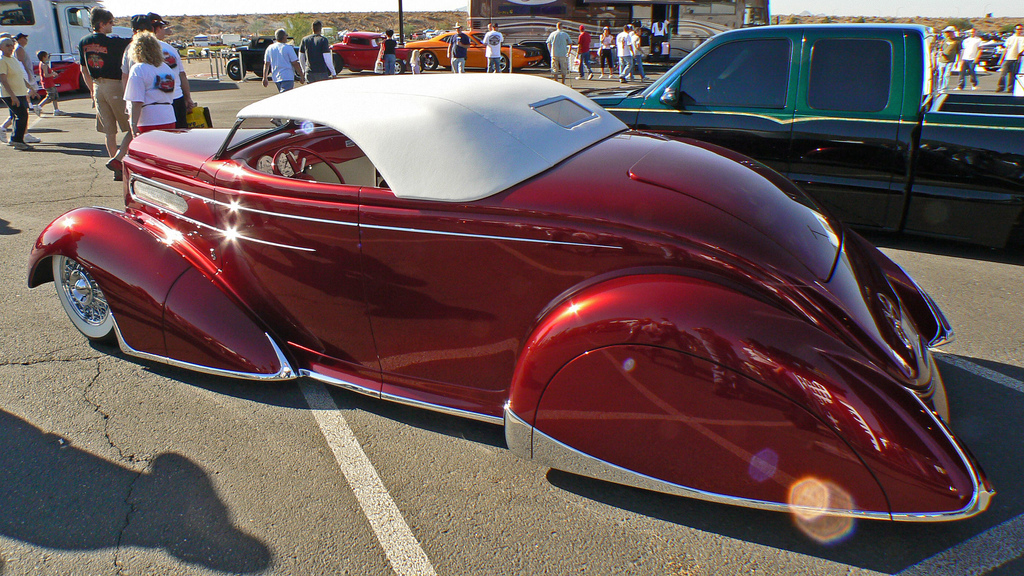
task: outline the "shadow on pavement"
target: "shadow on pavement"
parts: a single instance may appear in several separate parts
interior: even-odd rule
[[[10,222],[4,219],[0,218],[0,236],[13,235],[21,234],[21,230],[10,226]]]
[[[45,432],[16,416],[0,410],[0,487],[0,535],[41,547],[62,550],[94,550],[132,546],[163,549],[182,561],[227,573],[250,573],[262,571],[272,564],[272,554],[266,545],[234,526],[227,509],[204,471],[185,457],[172,453],[159,454],[142,474],[75,447],[59,435]],[[0,574],[4,568],[0,558]]]
[[[232,81],[220,81],[213,79],[205,79],[189,78],[189,86],[192,93],[199,92],[235,90],[239,89],[237,85]]]
[[[58,143],[49,143],[45,141],[37,144],[33,144],[33,153],[58,153],[66,155],[81,156],[94,156],[106,158],[106,150],[104,144],[100,143],[70,143],[66,142]]]
[[[998,492],[987,511],[967,520],[933,523],[899,523],[857,520],[848,535],[828,544],[820,544],[803,534],[789,514],[734,507],[639,490],[554,470],[549,471],[547,477],[553,485],[582,497],[653,518],[773,548],[781,549],[890,574],[906,569],[1024,513],[1024,462],[1019,456],[1024,450],[1024,397],[1021,393],[943,363],[942,370],[946,380],[951,408],[951,427],[963,443],[972,451]],[[1022,557],[1002,558],[1001,571],[1013,566],[1024,568]],[[1012,374],[1012,366],[999,366],[998,371]]]

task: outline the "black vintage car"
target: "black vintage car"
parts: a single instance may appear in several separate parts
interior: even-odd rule
[[[829,25],[751,27],[722,33],[709,40],[645,90],[590,95],[631,127],[679,138],[691,138],[711,142],[752,157],[788,176],[845,223],[864,228],[907,232],[999,247],[1024,236],[1024,99],[1004,95],[936,91],[937,81],[929,56],[929,30],[918,25]]]

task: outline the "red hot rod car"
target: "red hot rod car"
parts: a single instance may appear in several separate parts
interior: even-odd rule
[[[929,347],[948,341],[952,331],[933,301],[894,262],[832,218],[787,180],[759,163],[709,144],[679,142],[632,131],[597,105],[557,82],[518,75],[441,75],[423,77],[369,78],[313,84],[247,106],[231,130],[153,131],[134,140],[125,161],[126,208],[80,208],[59,217],[42,232],[30,256],[29,286],[51,281],[73,324],[91,339],[113,338],[130,355],[226,376],[266,381],[307,377],[379,398],[503,425],[510,450],[547,466],[642,488],[738,505],[811,514],[910,521],[939,521],[968,517],[985,510],[994,491],[981,470],[949,429],[944,384]]]

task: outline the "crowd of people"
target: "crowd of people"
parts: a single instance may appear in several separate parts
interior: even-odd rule
[[[954,72],[958,73],[959,79],[955,89],[965,89],[969,77],[972,89],[978,88],[977,67],[984,41],[975,29],[966,30],[963,34],[954,26],[950,25],[942,30],[942,41],[936,43],[935,60],[935,67],[937,75],[937,87],[939,91],[947,91],[951,89],[950,84]],[[996,92],[1013,92],[1013,82],[1020,70],[1020,59],[1024,49],[1024,25],[1017,24],[1012,35],[1005,39],[1002,45],[1002,51],[998,65],[998,72]]]

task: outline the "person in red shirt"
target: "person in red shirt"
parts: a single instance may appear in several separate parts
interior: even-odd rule
[[[580,80],[584,79],[584,68],[587,72],[587,80],[593,79],[593,72],[590,63],[591,35],[586,29],[585,26],[581,25],[578,40],[578,45],[579,67],[578,71]]]

